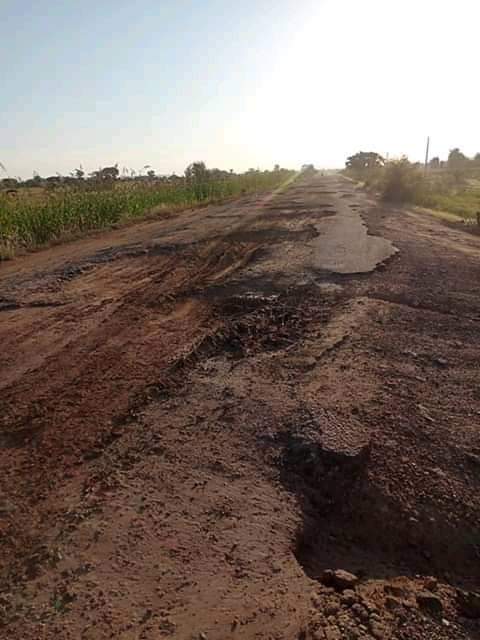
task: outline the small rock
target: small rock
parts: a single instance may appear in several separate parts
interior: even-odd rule
[[[328,586],[333,586],[338,591],[343,591],[349,589],[353,589],[359,580],[357,576],[347,571],[340,569],[336,570],[325,570],[321,578],[322,583]]]
[[[429,410],[423,405],[418,403],[417,407],[421,416],[428,421],[432,423],[436,420],[429,414]]]
[[[204,632],[200,632],[198,638],[199,636],[199,640],[208,640],[207,637],[207,636]]]
[[[378,609],[374,602],[371,601],[363,597],[360,597],[360,602],[370,615],[375,615],[378,613]]]
[[[350,626],[346,626],[344,632],[344,638],[348,638],[350,640],[358,640],[363,637],[363,635],[361,631],[355,627]]]
[[[347,606],[350,606],[354,604],[358,601],[355,591],[354,591],[350,589],[346,589],[342,594],[341,599],[340,598],[341,603]]]
[[[356,603],[352,605],[351,609],[354,614],[357,618],[363,622],[368,622],[369,618],[369,614],[367,610],[361,605],[358,603]]]
[[[312,592],[311,597],[311,601],[314,607],[318,609],[321,607],[322,603],[318,593],[314,592]]]
[[[480,467],[480,456],[470,452],[466,452],[465,455],[468,461],[474,465]]]
[[[316,366],[317,362],[313,356],[296,356],[298,357],[291,356],[285,360],[285,365],[289,368],[299,369],[301,370],[308,371],[312,369]]]
[[[14,512],[15,508],[13,504],[9,501],[5,499],[1,501],[0,502],[0,516],[5,516]]]
[[[417,594],[416,599],[419,608],[433,615],[440,615],[443,611],[443,606],[441,600],[436,596],[429,592],[424,591]]]
[[[433,363],[441,367],[446,367],[448,366],[448,362],[445,358],[441,357],[436,357],[434,358],[433,359]]]
[[[325,606],[324,611],[324,612],[327,617],[330,616],[334,616],[339,612],[340,608],[338,601],[335,599],[330,599]]]
[[[384,591],[387,595],[388,594],[397,598],[405,598],[407,594],[405,589],[404,587],[392,584],[389,584],[384,586]]]
[[[476,619],[480,618],[480,593],[476,592],[469,592],[458,589],[457,592],[457,604],[460,611],[462,615],[469,618]]]
[[[370,629],[372,636],[378,640],[384,640],[386,635],[386,631],[384,625],[376,621],[375,621],[370,624]]]
[[[385,600],[385,606],[389,611],[393,612],[397,611],[402,608],[402,603],[394,597],[392,596],[387,596]]]
[[[428,576],[430,577],[426,577],[424,581],[424,585],[425,589],[431,592],[436,591],[438,586],[438,582],[434,577]]]
[[[329,627],[324,628],[324,633],[326,640],[342,640],[340,632],[338,628],[329,626]]]
[[[144,624],[145,623],[152,617],[153,613],[152,609],[146,609],[146,610],[140,622],[140,624]]]
[[[329,569],[325,570],[324,570],[320,579],[321,583],[325,585],[326,586],[331,587],[333,584],[333,570]]]

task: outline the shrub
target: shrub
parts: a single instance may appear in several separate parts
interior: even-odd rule
[[[421,202],[425,196],[425,180],[423,174],[406,159],[401,160],[389,163],[385,168],[381,189],[383,199],[392,202]]]

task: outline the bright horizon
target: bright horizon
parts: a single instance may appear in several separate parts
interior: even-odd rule
[[[0,127],[0,159],[11,176],[30,177],[35,170],[45,177],[59,172],[65,176],[81,164],[87,172],[115,163],[136,170],[148,164],[158,173],[182,173],[190,161],[203,160],[208,166],[241,171],[250,167],[271,168],[275,163],[290,168],[313,162],[317,167],[343,167],[346,157],[360,150],[372,150],[391,157],[406,154],[412,161],[423,160],[427,135],[431,137],[430,156],[446,157],[450,148],[459,147],[469,157],[480,151],[477,31],[480,20],[478,0],[405,0],[402,4],[391,0],[304,0],[246,0],[241,4],[217,0],[128,3],[114,1],[75,3],[68,0],[60,6],[41,8],[34,2],[0,4],[0,39],[3,51],[3,115]]]

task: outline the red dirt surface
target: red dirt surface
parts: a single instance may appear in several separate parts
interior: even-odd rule
[[[149,222],[19,258],[0,267],[1,411],[0,418],[1,517],[0,637],[30,639],[226,639],[480,638],[480,598],[476,601],[480,575],[480,330],[480,238],[447,227],[429,216],[382,207],[339,177],[312,177],[268,198],[252,198]],[[352,219],[352,212],[363,219],[371,236],[391,241],[399,251],[371,272],[335,273],[321,267],[323,259],[332,260],[332,224]],[[324,570],[344,570],[356,576],[347,588]],[[354,237],[344,241],[348,264],[357,248]]]

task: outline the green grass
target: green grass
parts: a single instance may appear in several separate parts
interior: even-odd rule
[[[431,193],[427,198],[425,204],[432,208],[452,213],[466,219],[475,219],[477,212],[480,212],[480,189],[474,189],[456,193],[446,194],[439,194]]]
[[[269,172],[252,172],[241,175],[232,175],[226,179],[196,184],[179,183],[173,184],[137,182],[117,183],[110,188],[95,190],[83,188],[71,188],[45,193],[43,197],[28,198],[23,195],[15,198],[0,194],[0,259],[10,258],[21,249],[31,249],[47,243],[94,229],[105,228],[117,223],[139,218],[160,207],[166,209],[187,208],[220,201],[243,194],[272,190],[293,178],[293,172],[281,170]]]

